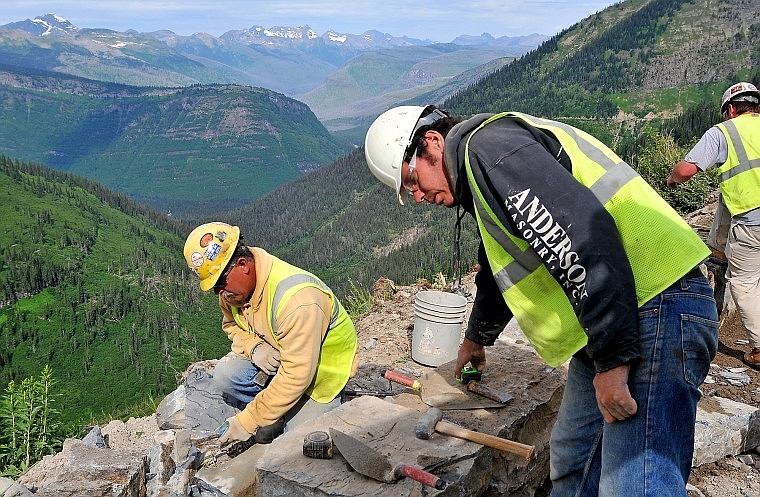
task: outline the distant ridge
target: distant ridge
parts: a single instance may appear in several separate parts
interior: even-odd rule
[[[331,29],[320,35],[307,25],[295,27],[277,26],[266,28],[262,26],[230,30],[218,37],[205,33],[182,36],[165,29],[143,34],[133,30],[121,32],[93,27],[80,29],[55,13],[0,26],[0,60],[23,67],[48,70],[105,81],[125,83],[137,86],[183,86],[192,84],[229,83],[259,86],[295,97],[314,88],[347,62],[365,53],[381,50],[429,46],[437,44],[431,40],[395,36],[375,30],[368,30],[361,34],[340,33]],[[535,47],[546,37],[532,35],[528,37],[482,38],[482,45],[474,37],[465,44],[472,49],[500,50],[498,57],[519,55]]]
[[[199,207],[218,210],[251,201],[276,187],[331,162],[347,149],[330,135],[305,104],[266,89],[232,85],[212,85],[181,88],[142,88],[104,83],[52,73],[0,67],[0,98],[5,102],[0,108],[0,153],[81,175],[165,211],[197,211]]]

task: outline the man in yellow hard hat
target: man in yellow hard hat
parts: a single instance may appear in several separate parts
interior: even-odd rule
[[[373,122],[366,135],[365,152],[370,171],[402,200],[409,192],[416,202],[463,208],[476,218],[480,239],[477,292],[454,372],[456,376],[468,362],[481,371],[486,367],[486,351],[513,316],[544,361],[555,367],[569,360],[567,383],[550,442],[552,497],[587,495],[654,497],[684,495],[691,465],[699,388],[717,351],[717,313],[712,291],[698,265],[711,253],[689,226],[633,169],[593,136],[563,123],[515,112],[478,114],[466,120],[432,106],[401,106],[386,111]]]
[[[189,267],[197,273],[202,291],[213,290],[219,297],[219,304],[222,311],[222,328],[232,343],[232,352],[220,360],[214,370],[214,382],[221,390],[226,401],[242,410],[227,420],[228,427],[219,439],[221,445],[247,440],[261,428],[284,422],[286,430],[321,415],[340,404],[340,394],[349,378],[356,372],[357,335],[353,324],[340,302],[328,287],[314,275],[280,260],[260,248],[245,246],[238,227],[219,222],[202,224],[191,232],[185,243],[184,255]]]
[[[756,369],[760,369],[760,92],[755,85],[747,82],[739,82],[729,87],[723,94],[720,111],[725,121],[708,129],[682,161],[675,165],[666,183],[671,189],[687,181],[695,174],[717,165],[720,176],[721,201],[716,212],[716,222],[723,207],[728,210],[727,235],[713,234],[720,229],[714,222],[711,234],[719,243],[717,249],[724,250],[728,266],[726,273],[729,288],[749,341],[749,350],[743,357],[744,362]]]

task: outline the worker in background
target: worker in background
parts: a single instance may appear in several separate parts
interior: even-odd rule
[[[717,165],[720,176],[721,199],[730,214],[730,224],[724,250],[728,265],[726,273],[729,288],[748,338],[750,351],[744,355],[744,363],[760,370],[760,113],[760,92],[752,83],[740,82],[729,87],[723,94],[720,111],[725,121],[709,129],[681,162],[676,164],[667,180],[667,184],[671,189],[687,181],[697,173]]]
[[[698,391],[717,349],[717,316],[712,290],[698,267],[710,251],[682,219],[637,173],[594,137],[568,125],[519,113],[481,114],[465,120],[433,107],[402,106],[386,111],[373,122],[366,135],[365,152],[369,168],[380,181],[393,188],[402,204],[408,192],[416,202],[463,208],[475,216],[481,239],[476,295],[464,339],[458,353],[455,375],[468,363],[482,372],[486,367],[485,346],[492,345],[513,315],[541,357],[554,368],[570,359],[566,388],[550,442],[550,473],[554,496],[683,496],[691,467]]]
[[[261,428],[275,426],[282,421],[286,430],[310,420],[340,405],[340,394],[348,380],[356,371],[357,334],[353,324],[340,302],[326,285],[315,276],[274,257],[262,249],[245,245],[238,227],[219,222],[202,224],[190,233],[184,247],[184,255],[189,267],[199,275],[201,291],[213,290],[219,297],[219,304],[222,311],[222,328],[230,339],[232,352],[220,360],[214,370],[214,380],[228,403],[242,410],[227,420],[229,426],[219,439],[221,446],[247,440]]]

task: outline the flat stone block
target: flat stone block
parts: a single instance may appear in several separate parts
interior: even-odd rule
[[[755,407],[723,398],[714,396],[702,398],[698,404],[695,432],[695,443],[692,467],[717,461],[727,456],[731,456],[743,453],[760,446],[760,411]]]

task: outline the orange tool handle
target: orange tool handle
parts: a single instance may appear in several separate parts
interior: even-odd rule
[[[440,490],[446,486],[446,482],[437,476],[418,468],[404,464],[403,464],[396,468],[396,472],[400,474],[413,479],[427,486]]]
[[[383,377],[391,381],[408,387],[416,390],[420,390],[420,385],[419,381],[406,376],[400,374],[390,370],[386,370]]]

